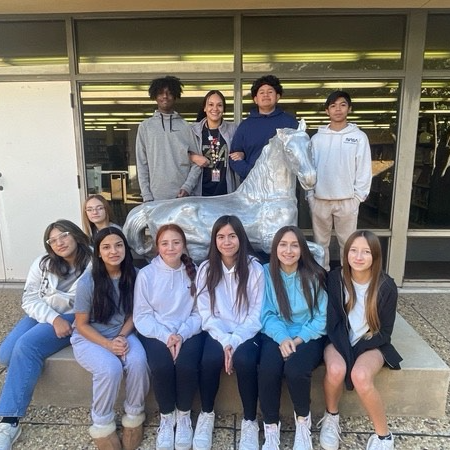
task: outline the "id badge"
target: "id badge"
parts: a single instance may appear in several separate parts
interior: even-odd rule
[[[215,182],[220,182],[220,170],[218,169],[213,169],[212,172],[212,181]]]

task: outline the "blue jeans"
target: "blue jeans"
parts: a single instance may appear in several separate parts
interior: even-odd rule
[[[0,398],[0,416],[17,417],[23,417],[31,400],[36,384],[43,369],[46,358],[70,345],[70,337],[58,338],[55,333],[53,326],[47,323],[40,323],[26,315],[19,321],[0,346],[0,363],[8,367],[5,381]],[[71,323],[74,321],[74,314],[62,314],[61,317]]]

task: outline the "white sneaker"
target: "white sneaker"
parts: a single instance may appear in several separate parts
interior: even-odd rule
[[[239,450],[259,450],[259,428],[257,420],[254,421],[242,419],[241,426],[241,435],[239,445]]]
[[[191,414],[191,411],[182,412],[177,410],[176,419],[175,445],[175,450],[190,450],[192,446],[193,433],[190,414]]]
[[[280,440],[280,423],[276,424],[268,424],[264,423],[264,429],[265,441],[262,450],[279,450]]]
[[[313,450],[312,444],[311,433],[311,413],[308,414],[308,416],[304,417],[297,416],[294,411],[294,416],[296,428],[295,435],[293,450]]]
[[[391,439],[386,439],[380,440],[377,434],[373,434],[369,439],[369,440],[367,444],[366,450],[393,450],[394,448],[394,437],[391,433]]]
[[[175,412],[167,414],[161,414],[160,425],[157,431],[156,450],[174,450],[174,438],[175,416]]]
[[[333,415],[325,411],[323,418],[319,421],[317,425],[320,430],[320,443],[321,447],[325,450],[338,450],[339,446],[340,437],[341,429],[339,423],[339,414]]]
[[[212,437],[214,426],[214,422],[215,416],[214,412],[209,413],[201,412],[198,418],[193,439],[193,450],[211,450],[212,446]]]
[[[21,433],[21,428],[19,424],[15,426],[9,423],[0,423],[0,450],[11,450],[14,443],[19,437]]]

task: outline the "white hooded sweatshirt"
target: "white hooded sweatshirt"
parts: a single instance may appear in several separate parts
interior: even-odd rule
[[[165,263],[159,254],[151,263],[139,271],[135,284],[133,318],[136,329],[144,336],[148,338],[155,338],[166,344],[170,334],[178,334],[183,338],[183,342],[201,331],[201,319],[194,305],[194,298],[190,293],[191,281],[187,275],[184,263],[177,269],[173,269]]]
[[[370,192],[372,177],[371,151],[367,135],[354,124],[350,122],[345,128],[339,131],[333,131],[327,126],[319,127],[318,133],[311,138],[312,159],[317,172],[317,181],[313,192],[315,198],[326,200],[340,200],[356,198],[360,201],[364,201]]]
[[[237,295],[238,281],[234,267],[228,270],[222,262],[223,275],[221,280],[215,289],[215,304],[214,311],[211,310],[210,298],[206,285],[206,277],[209,260],[202,263],[199,268],[196,282],[198,295],[197,302],[202,321],[202,328],[209,333],[212,338],[220,342],[224,349],[228,344],[235,350],[239,345],[255,336],[261,329],[261,320],[260,320],[265,281],[262,267],[254,258],[249,263],[249,276],[247,285],[248,305],[248,311],[237,311],[235,305]]]

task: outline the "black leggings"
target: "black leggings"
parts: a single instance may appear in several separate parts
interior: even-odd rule
[[[244,412],[244,418],[247,420],[256,420],[256,415],[258,394],[257,371],[260,349],[260,335],[259,333],[252,338],[244,342],[236,348],[233,354],[233,365],[237,378],[239,392],[243,406]],[[212,412],[214,409],[214,403],[219,387],[221,373],[224,366],[224,351],[221,344],[207,333],[205,340],[203,355],[201,362],[200,377],[200,389],[202,408],[203,412]]]
[[[279,414],[282,380],[284,373],[295,412],[298,416],[308,416],[310,409],[311,376],[313,371],[323,360],[324,337],[301,344],[296,347],[296,352],[291,354],[288,359],[284,362],[278,343],[266,335],[261,333],[261,352],[258,382],[260,395],[260,404],[264,422],[270,424],[279,422],[280,418]]]
[[[169,350],[166,344],[154,338],[147,338],[141,335],[139,337],[146,351],[148,364],[151,372],[155,397],[160,409],[160,413],[165,414],[171,413],[176,407],[181,411],[187,411],[191,409],[194,397],[198,388],[199,372],[199,366],[202,355],[205,333],[202,332],[186,340],[182,345],[178,356],[175,363]]]

